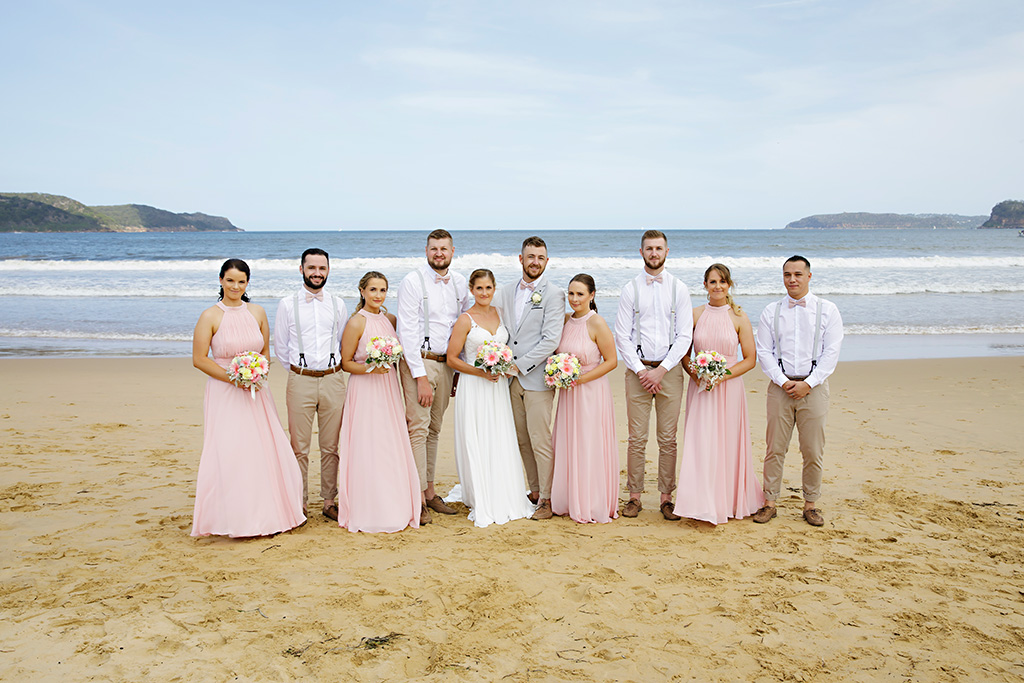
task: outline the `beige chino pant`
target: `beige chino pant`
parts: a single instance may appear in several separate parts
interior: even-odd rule
[[[449,403],[454,373],[446,364],[438,361],[422,359],[427,379],[433,390],[433,404],[427,407],[420,405],[418,399],[417,380],[412,377],[410,369],[404,359],[400,363],[401,381],[404,397],[409,437],[420,481],[420,491],[426,491],[428,482],[434,482],[439,436],[443,423],[444,413]]]
[[[671,494],[676,486],[677,440],[678,425],[683,401],[685,375],[680,364],[666,373],[662,381],[662,392],[652,395],[644,388],[637,374],[627,368],[625,375],[625,385],[628,431],[627,462],[627,487],[630,494],[642,493],[644,489],[646,454],[652,402],[656,412],[656,436],[659,448],[658,465],[658,491],[664,494]]]
[[[766,443],[767,447],[764,465],[763,489],[766,500],[775,501],[779,496],[782,483],[784,460],[789,448],[794,425],[798,432],[799,449],[803,457],[802,482],[804,499],[809,502],[817,501],[821,494],[825,432],[829,403],[829,387],[827,379],[802,399],[793,399],[780,387],[773,383],[769,384],[766,407]]]
[[[318,422],[321,473],[320,474],[321,496],[326,503],[336,501],[339,462],[338,445],[347,385],[346,374],[340,371],[324,377],[303,376],[289,371],[286,388],[286,402],[290,442],[301,471],[303,486],[303,509],[306,510],[306,498],[308,494],[308,467],[314,415]]]
[[[555,390],[528,391],[523,388],[517,376],[510,382],[510,397],[520,453],[531,492],[537,493],[542,500],[550,500],[554,466],[554,460],[551,431],[552,410]]]

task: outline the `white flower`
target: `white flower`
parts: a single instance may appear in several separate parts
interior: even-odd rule
[[[536,291],[532,293],[530,299],[531,303],[535,305],[542,303],[542,297],[540,293]]]

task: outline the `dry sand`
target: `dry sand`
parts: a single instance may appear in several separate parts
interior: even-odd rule
[[[185,359],[0,360],[0,679],[14,681],[482,680],[1019,681],[1024,677],[1024,357],[940,361],[842,363],[834,378],[823,500],[826,526],[812,529],[800,519],[799,456],[792,448],[779,517],[764,527],[743,519],[717,527],[697,522],[665,522],[657,512],[652,446],[649,450],[648,489],[640,518],[580,527],[566,518],[476,529],[461,515],[395,535],[352,534],[315,515],[302,529],[253,541],[189,537],[195,477],[201,445],[203,376]],[[758,471],[763,447],[765,378],[756,370],[746,377]],[[439,478],[442,491],[455,482],[450,430],[445,431]],[[621,372],[615,371],[619,432],[625,454]],[[283,410],[283,374],[278,370],[271,386]]]

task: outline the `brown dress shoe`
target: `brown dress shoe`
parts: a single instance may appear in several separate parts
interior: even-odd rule
[[[539,495],[535,494],[528,494],[528,498],[531,504],[536,505],[539,503]]]
[[[819,527],[824,525],[824,519],[820,510],[816,509],[809,509],[803,511],[803,517],[807,523],[813,526]]]
[[[624,507],[621,514],[625,517],[635,518],[642,509],[642,502],[638,499],[630,499]]]
[[[671,521],[677,521],[681,519],[681,517],[674,513],[674,504],[670,501],[665,501],[659,506],[664,519]]]
[[[429,510],[424,503],[421,508],[419,524],[422,526],[432,523],[432,518],[431,514]]]
[[[531,519],[536,520],[544,520],[551,519],[553,515],[550,500],[541,500]]]
[[[777,509],[775,506],[765,505],[754,513],[752,517],[753,521],[760,524],[767,523],[773,518],[777,516]]]
[[[452,515],[458,514],[456,510],[445,503],[440,496],[436,495],[425,503],[433,511],[443,514]]]
[[[332,503],[323,508],[323,513],[324,517],[335,522],[338,521],[338,515],[339,509],[336,503]]]

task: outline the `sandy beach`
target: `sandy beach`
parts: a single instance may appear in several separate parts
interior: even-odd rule
[[[645,509],[638,518],[582,527],[565,518],[475,529],[463,514],[394,535],[352,534],[314,514],[305,526],[275,537],[242,541],[188,536],[202,435],[203,375],[186,359],[0,360],[0,679],[50,681],[506,680],[729,681],[1023,680],[1024,671],[1024,357],[846,363],[834,374],[823,500],[826,526],[814,529],[800,519],[799,454],[791,449],[779,517],[766,526],[743,520],[721,525],[664,521],[657,511],[653,444],[649,445]],[[746,378],[757,471],[764,451],[764,378],[756,368]],[[443,436],[438,485],[443,492],[456,482],[449,423]],[[620,369],[613,374],[623,469],[626,435]],[[271,386],[283,419],[285,375],[275,366]]]

